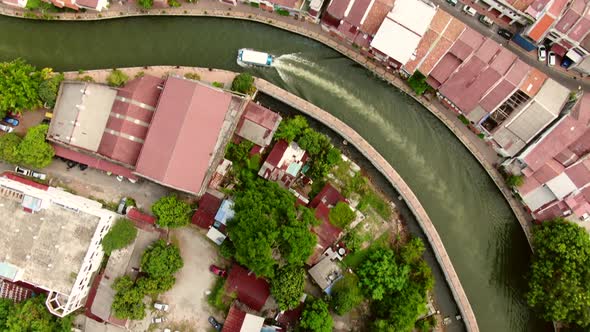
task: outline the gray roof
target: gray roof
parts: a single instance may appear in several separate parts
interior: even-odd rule
[[[62,82],[48,133],[48,137],[54,140],[95,152],[97,151],[117,94],[117,91],[105,85],[81,82],[64,81]]]
[[[0,200],[0,214],[5,217],[0,218],[0,263],[8,263],[20,268],[25,272],[19,279],[66,294],[70,293],[91,241],[99,222],[99,217],[81,212],[76,212],[54,205],[33,214],[23,211],[20,200],[3,197]]]
[[[325,257],[308,271],[311,276],[321,289],[324,290],[331,286],[342,274],[341,270],[337,263],[331,261],[329,257]]]

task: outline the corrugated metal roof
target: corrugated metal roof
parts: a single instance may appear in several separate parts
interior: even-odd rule
[[[267,281],[261,278],[257,278],[254,273],[249,274],[248,270],[236,264],[233,264],[229,273],[226,283],[226,291],[229,293],[236,292],[238,300],[252,309],[257,311],[261,310],[270,295],[270,287]]]

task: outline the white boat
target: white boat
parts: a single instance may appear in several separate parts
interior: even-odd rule
[[[241,48],[238,52],[237,61],[238,65],[243,66],[258,66],[269,67],[273,65],[274,57],[273,55],[263,52],[256,51],[251,49]]]

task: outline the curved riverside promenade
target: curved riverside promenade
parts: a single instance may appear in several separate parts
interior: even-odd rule
[[[397,172],[368,142],[353,129],[331,114],[303,99],[260,78],[255,78],[255,86],[260,92],[270,96],[292,107],[322,123],[337,133],[356,148],[384,176],[403,198],[415,217],[425,234],[431,246],[463,318],[467,331],[474,332],[479,331],[475,315],[441,239],[427,213],[413,192]],[[223,83],[226,88],[230,86],[236,73],[224,70],[176,66],[151,66],[147,67],[119,68],[131,78],[142,73],[158,76],[173,74],[182,76],[188,73],[197,73],[200,77],[201,81],[209,83],[218,82]],[[110,70],[91,70],[82,73],[78,72],[65,72],[66,79],[77,79],[87,75],[97,82],[105,82]]]
[[[258,77],[254,82],[259,91],[285,103],[320,122],[334,131],[351,144],[386,178],[402,197],[416,218],[427,238],[439,263],[461,313],[467,330],[475,332],[479,330],[474,313],[440,237],[428,215],[415,195],[397,172],[367,141],[354,130],[336,117],[303,99],[284,90]]]
[[[452,113],[444,109],[442,105],[436,105],[422,96],[416,96],[413,92],[400,77],[388,71],[379,64],[374,62],[349,45],[342,43],[323,30],[318,24],[294,20],[290,17],[284,17],[242,4],[235,7],[212,0],[202,0],[195,3],[183,3],[183,6],[178,8],[152,9],[148,11],[142,11],[135,7],[112,4],[108,10],[101,12],[47,14],[45,19],[68,20],[72,21],[85,20],[99,20],[141,16],[199,16],[247,20],[262,23],[313,39],[335,50],[366,68],[385,81],[403,91],[421,104],[446,125],[471,153],[485,169],[511,207],[525,234],[530,247],[532,248],[532,225],[531,218],[522,205],[513,195],[500,173],[478,145],[479,138],[472,133],[466,131]],[[27,18],[24,10],[0,4],[0,15],[23,18]]]

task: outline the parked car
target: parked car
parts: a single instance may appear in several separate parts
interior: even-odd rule
[[[221,331],[223,326],[223,325],[218,322],[213,316],[209,316],[208,320],[211,325],[216,329],[214,330]]]
[[[547,56],[547,51],[545,46],[544,45],[542,45],[537,48],[538,53],[538,60],[541,61],[545,61]]]
[[[456,6],[458,2],[457,0],[446,0],[447,2],[448,3],[452,5],[452,6]]]
[[[82,171],[86,170],[88,167],[89,166],[85,164],[81,164],[80,162],[79,167],[79,169]]]
[[[470,16],[474,17],[477,13],[477,12],[474,8],[467,5],[465,5],[462,9],[463,12]]]
[[[151,319],[152,324],[159,324],[166,321],[165,317],[152,317],[152,321]]]
[[[68,160],[67,162],[66,160],[67,168],[68,169],[70,169],[78,165],[78,163],[74,161]]]
[[[124,179],[124,177],[120,175],[119,175],[116,177],[117,181],[122,182]]]
[[[554,52],[553,51],[549,51],[547,56],[548,66],[554,66],[556,63],[556,56]]]
[[[32,171],[31,176],[38,179],[42,180],[46,180],[47,177],[46,174],[35,171]]]
[[[2,120],[10,125],[14,126],[18,126],[19,124],[19,120],[15,119],[16,118],[8,117],[8,116],[6,117]]]
[[[512,39],[513,35],[513,33],[506,29],[499,29],[497,33],[504,38],[510,40],[508,39]]]
[[[491,27],[493,24],[494,23],[493,20],[488,17],[484,15],[480,15],[479,17],[479,21],[486,26]]]
[[[25,168],[19,167],[21,166],[17,166],[15,167],[15,171],[18,175],[19,174],[26,176],[31,176],[32,172],[33,171]]]
[[[0,125],[0,130],[1,130],[8,133],[12,132],[15,129],[12,127],[7,125],[1,124]]]
[[[155,304],[154,302],[154,307],[156,310],[163,311],[167,312],[169,310],[169,306],[168,304],[156,302]]]
[[[221,277],[226,277],[227,273],[227,271],[215,265],[211,265],[209,269],[211,272]]]

